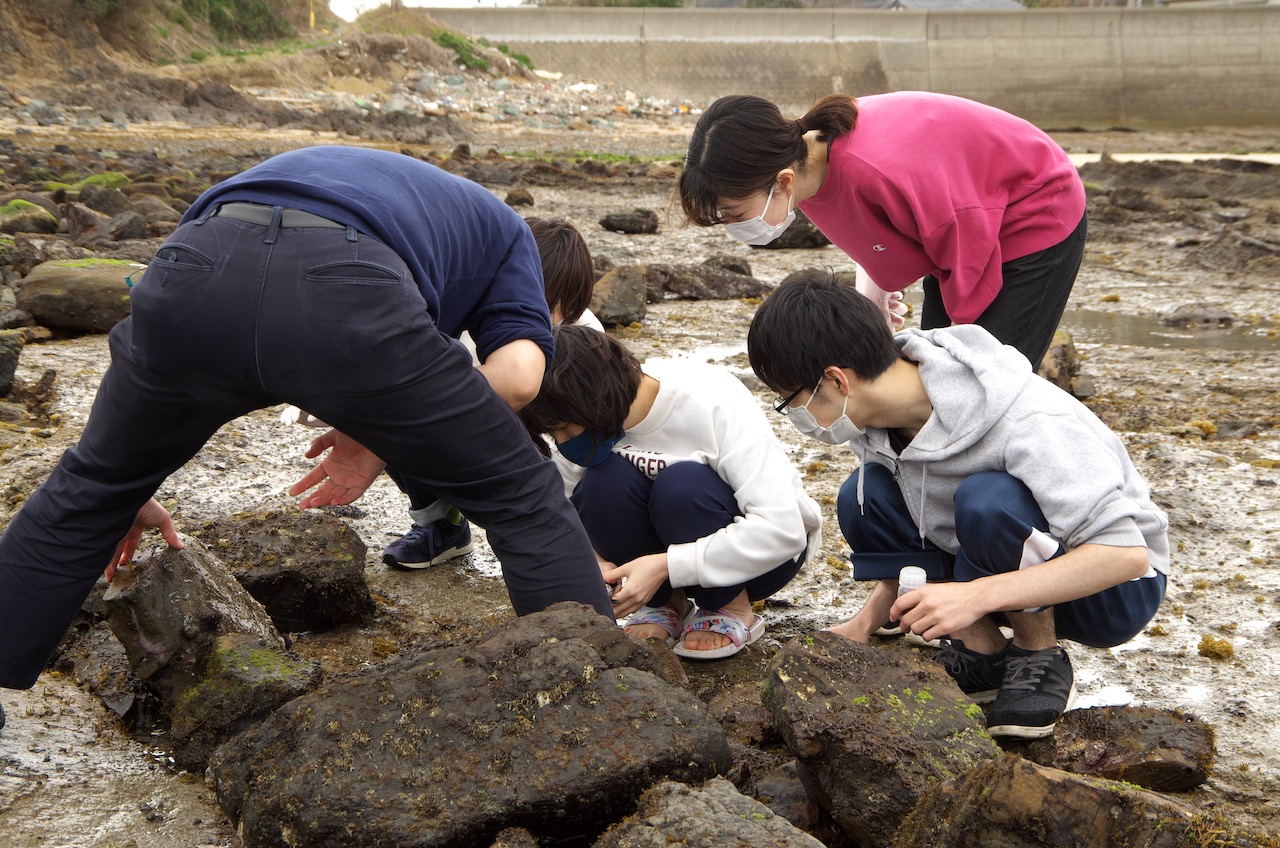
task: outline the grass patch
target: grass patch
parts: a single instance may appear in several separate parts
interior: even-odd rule
[[[510,49],[508,45],[504,43],[500,43],[496,45],[491,44],[487,39],[482,37],[478,39],[479,43],[487,47],[491,47],[514,61],[529,70],[534,70],[534,65],[530,57],[525,54],[515,52]]]
[[[207,22],[220,41],[230,41],[241,39],[260,41],[285,37],[294,33],[294,29],[284,14],[286,4],[281,0],[181,0],[182,8],[194,18]]]
[[[446,30],[440,30],[433,35],[432,39],[437,45],[454,51],[463,67],[469,70],[489,70],[489,64],[487,60],[475,54],[471,40]]]

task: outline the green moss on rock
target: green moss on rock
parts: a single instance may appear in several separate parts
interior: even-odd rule
[[[87,177],[74,184],[76,191],[91,187],[99,187],[120,188],[127,185],[132,181],[125,175],[117,172],[102,172]]]
[[[20,199],[14,199],[0,206],[0,217],[21,214],[28,214],[35,210],[39,211],[51,218],[55,217],[43,207],[38,204],[28,201]]]

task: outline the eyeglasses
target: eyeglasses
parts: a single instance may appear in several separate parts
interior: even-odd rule
[[[785,415],[791,411],[791,402],[804,391],[804,388],[798,388],[785,397],[779,395],[773,398],[773,411],[781,415]]]
[[[780,395],[775,398],[773,405],[774,411],[785,416],[789,413],[790,405],[797,397],[803,389],[803,387],[796,390],[786,397]]]
[[[795,400],[803,389],[803,387],[793,392],[785,398],[781,396],[776,397],[773,404],[773,409],[780,414],[785,415],[789,414],[792,402]],[[819,379],[811,391],[816,393],[826,375],[820,375]]]

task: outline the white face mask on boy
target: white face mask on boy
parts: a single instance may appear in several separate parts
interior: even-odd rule
[[[830,426],[824,427],[820,425],[808,407],[816,396],[822,381],[821,377],[804,407],[790,409],[787,416],[798,431],[819,441],[833,446],[846,443],[855,435],[865,435],[865,430],[855,425],[847,415],[848,396],[845,395],[841,415]]]
[[[776,187],[776,181],[770,188],[764,207],[759,215],[747,221],[726,223],[724,226],[727,234],[739,242],[749,245],[761,246],[769,244],[780,236],[795,219],[796,215],[789,198],[788,205],[788,213],[778,225],[770,225],[763,219],[768,210]]]

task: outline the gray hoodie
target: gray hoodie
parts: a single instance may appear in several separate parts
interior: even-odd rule
[[[872,428],[849,442],[865,461],[877,462],[892,470],[920,535],[953,555],[958,549],[954,511],[954,493],[964,478],[981,471],[1004,471],[1023,482],[1030,490],[1049,523],[1049,532],[1069,550],[1087,543],[1125,547],[1146,546],[1152,570],[1169,573],[1168,519],[1152,501],[1147,485],[1134,466],[1121,440],[1082,403],[1032,372],[1027,358],[974,324],[935,330],[903,330],[894,336],[906,359],[918,363],[920,377],[933,406],[933,414],[900,456],[892,449],[886,429]]]

